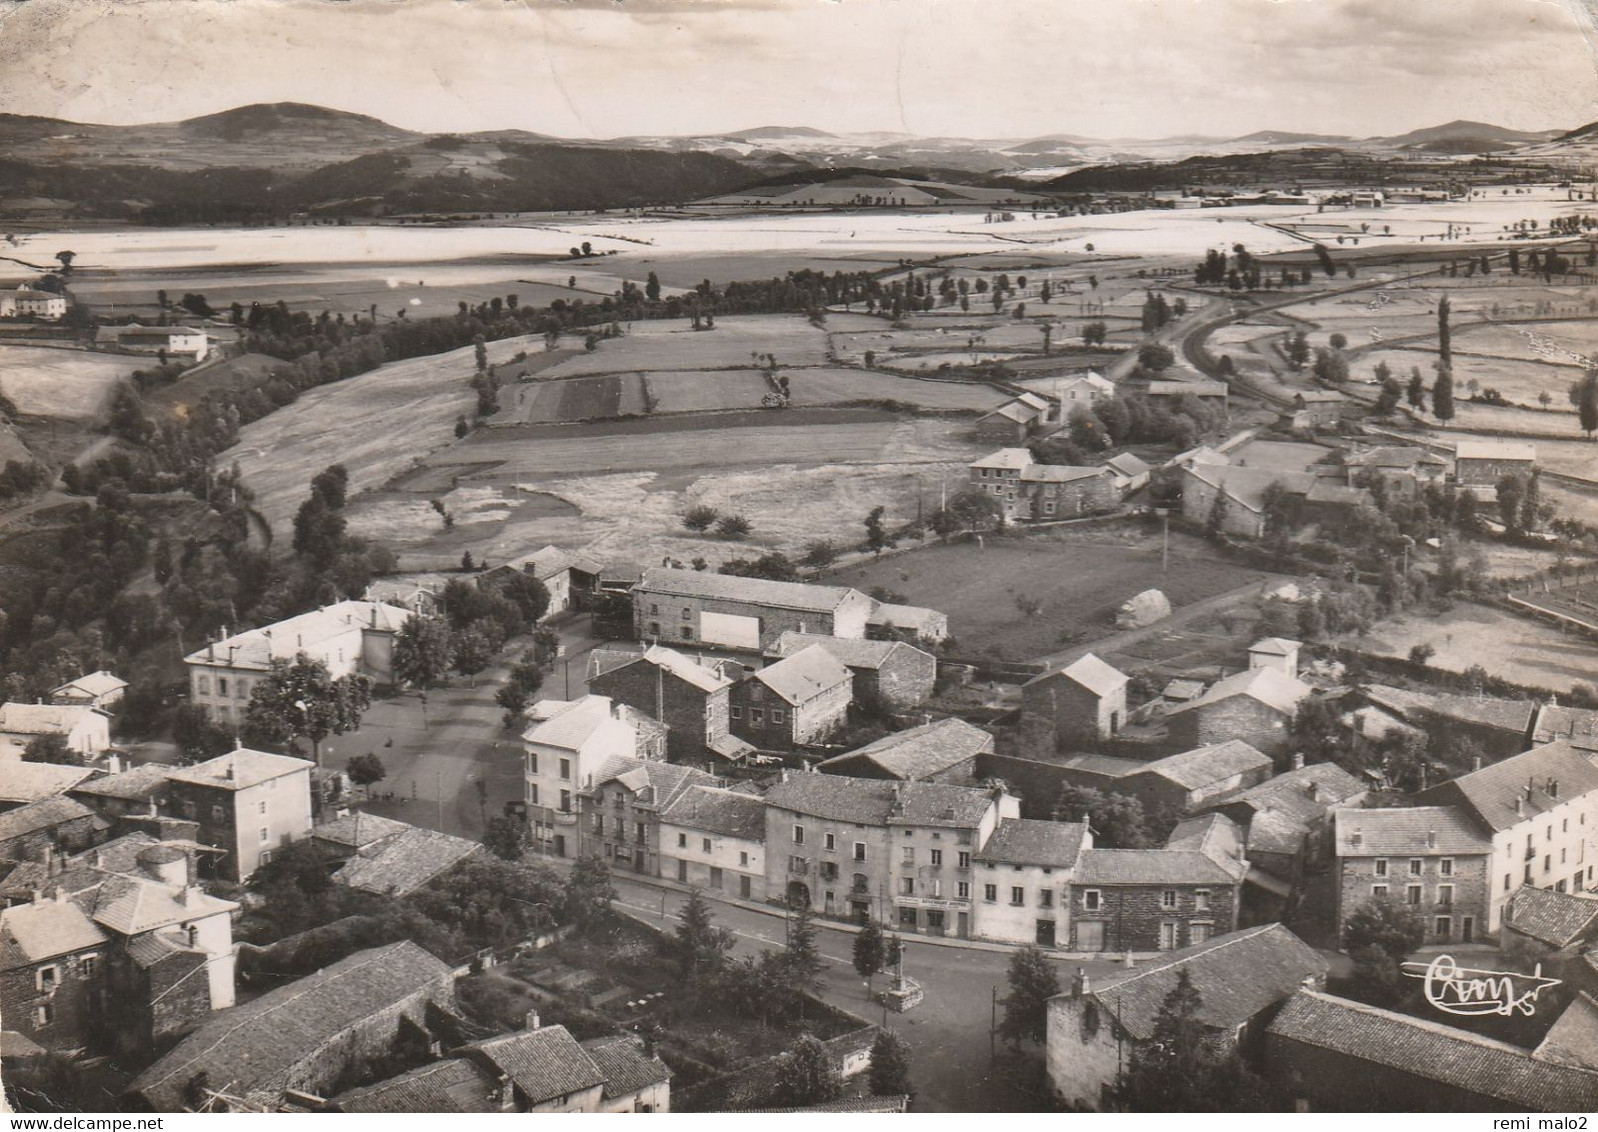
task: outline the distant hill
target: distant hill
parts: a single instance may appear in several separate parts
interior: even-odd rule
[[[1351,141],[1351,136],[1271,131],[1257,131],[1257,132],[1231,139],[1231,143],[1248,145],[1255,144],[1284,145],[1334,144]]]
[[[1405,134],[1377,139],[1387,145],[1398,147],[1420,148],[1439,152],[1449,146],[1457,147],[1456,152],[1477,152],[1476,146],[1489,146],[1502,149],[1530,143],[1547,141],[1558,135],[1552,131],[1535,132],[1519,131],[1480,122],[1465,120],[1456,120],[1439,126],[1418,129]]]
[[[808,138],[831,138],[836,136],[825,131],[810,127],[765,126],[730,132],[724,136],[750,141],[793,137]]]

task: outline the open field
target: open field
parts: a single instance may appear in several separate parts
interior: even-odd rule
[[[198,403],[205,393],[254,386],[278,367],[286,367],[288,363],[264,354],[245,354],[209,365],[195,372],[186,373],[173,382],[160,386],[141,395],[145,408],[152,414],[184,412]]]
[[[930,409],[962,409],[988,411],[1002,403],[1006,395],[987,384],[975,382],[924,380],[865,370],[818,367],[784,372],[789,379],[793,404],[799,407],[843,403],[854,401],[891,399]]]
[[[1341,643],[1376,655],[1402,657],[1418,644],[1430,644],[1436,651],[1429,665],[1459,673],[1478,663],[1490,673],[1518,683],[1566,693],[1574,682],[1592,682],[1598,670],[1598,645],[1585,637],[1565,633],[1551,624],[1482,605],[1460,603],[1446,613],[1412,611],[1381,622],[1365,638],[1347,638]]]
[[[603,340],[595,351],[572,355],[543,372],[545,377],[563,377],[631,371],[640,372],[668,369],[697,370],[753,366],[753,354],[775,354],[779,366],[819,365],[828,360],[827,335],[799,315],[760,315],[717,318],[714,329],[695,332],[685,320],[634,322],[624,338]]]
[[[1169,569],[1162,572],[1159,533],[1128,524],[1057,529],[1021,537],[988,537],[984,541],[932,546],[914,552],[835,570],[823,580],[864,590],[879,586],[904,594],[909,602],[944,610],[961,654],[988,654],[1019,661],[1059,651],[1063,646],[1112,633],[1114,616],[1121,604],[1144,589],[1157,588],[1165,592],[1175,609],[1258,580],[1264,576],[1217,559],[1202,541],[1173,533]],[[1043,606],[1039,616],[1026,615],[1016,606],[1017,597],[1033,598]]]
[[[1556,365],[1538,360],[1518,360],[1487,357],[1462,352],[1454,350],[1454,371],[1456,403],[1469,396],[1469,381],[1477,381],[1482,389],[1495,388],[1511,402],[1537,406],[1539,393],[1547,391],[1551,398],[1550,409],[1575,411],[1568,401],[1568,387],[1581,376],[1579,368]],[[1412,368],[1419,368],[1429,388],[1435,377],[1436,351],[1432,350],[1373,350],[1360,359],[1359,372],[1370,372],[1378,362],[1385,361],[1401,382],[1407,381]],[[1544,427],[1558,429],[1562,424],[1551,419]],[[1528,422],[1526,428],[1539,429],[1537,422]]]
[[[755,409],[761,407],[761,399],[772,391],[763,374],[754,370],[683,371],[670,369],[651,373],[644,377],[650,399],[660,413]]]
[[[0,393],[12,402],[20,413],[61,420],[90,421],[100,417],[115,382],[155,360],[75,350],[35,347],[0,346]]]
[[[447,353],[386,364],[373,371],[303,393],[295,402],[241,429],[239,443],[215,458],[219,468],[238,460],[247,483],[256,492],[258,509],[280,537],[302,500],[312,476],[331,463],[343,463],[349,471],[351,496],[383,484],[433,451],[453,444],[455,418],[472,411],[476,399],[468,383],[474,371],[472,346]],[[513,338],[487,344],[491,364],[503,364],[517,351],[530,349],[530,338]]]

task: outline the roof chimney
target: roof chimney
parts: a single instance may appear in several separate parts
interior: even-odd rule
[[[1547,784],[1547,794],[1552,798],[1558,799],[1559,794],[1559,784],[1557,778],[1549,777]]]
[[[1524,816],[1525,812],[1525,799],[1524,795],[1517,795],[1515,802],[1515,808],[1517,816]]]
[[[1472,764],[1472,772],[1481,770],[1483,765],[1482,756],[1477,755],[1473,757]]]
[[[1302,752],[1294,752],[1291,758],[1291,769],[1298,770],[1304,768],[1304,757]]]
[[[1078,967],[1073,983],[1073,998],[1081,998],[1091,993],[1091,978],[1082,967]]]
[[[535,1010],[530,1010],[526,1012],[524,1023],[524,1029],[529,1032],[540,1030],[541,1023],[539,1013]]]
[[[1352,847],[1359,847],[1362,843],[1362,832],[1358,830],[1353,830],[1349,836],[1349,842]]]
[[[1434,849],[1437,847],[1437,834],[1435,830],[1429,830],[1427,834],[1427,848]]]
[[[236,776],[235,767],[232,761],[229,761],[225,767],[224,776],[226,780],[231,781],[235,780]]]

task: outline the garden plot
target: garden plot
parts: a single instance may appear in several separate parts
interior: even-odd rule
[[[727,371],[687,371],[667,370],[648,374],[642,379],[654,412],[667,413],[760,408],[763,397],[773,392],[763,374],[753,370]]]
[[[153,364],[155,360],[93,353],[87,351],[39,347],[3,346],[0,350],[0,394],[12,402],[19,413],[63,420],[90,421],[100,417],[117,381],[128,376],[134,369]]]
[[[746,367],[756,364],[755,355],[775,354],[779,365],[819,365],[828,361],[827,334],[799,316],[750,316],[717,318],[714,330],[693,331],[686,320],[636,322],[623,338],[603,340],[595,351],[575,355],[544,371],[547,377],[568,377],[602,373],[689,370]]]

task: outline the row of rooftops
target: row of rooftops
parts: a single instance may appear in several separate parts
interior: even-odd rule
[[[791,582],[655,566],[646,570],[633,588],[633,593],[733,601],[751,605],[807,612],[832,613],[849,603],[861,603],[867,606],[867,623],[922,630],[926,626],[942,619],[942,615],[919,607],[881,602],[850,587]]]
[[[390,634],[397,632],[412,615],[409,610],[381,602],[346,600],[265,626],[234,634],[224,634],[222,638],[185,657],[186,664],[269,671],[274,659],[292,659],[299,651],[313,649],[320,643],[353,631]]]

